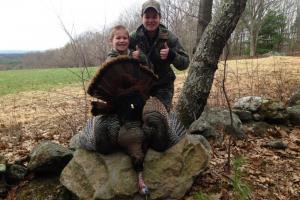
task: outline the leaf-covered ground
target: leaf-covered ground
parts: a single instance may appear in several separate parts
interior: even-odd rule
[[[267,132],[263,138],[256,137],[251,130],[247,130],[248,139],[244,141],[236,141],[232,143],[231,156],[233,157],[237,157],[241,156],[245,161],[240,169],[241,173],[240,183],[246,183],[250,188],[250,199],[254,199],[259,200],[264,199],[275,200],[273,199],[284,200],[298,200],[300,196],[300,128],[290,128],[274,127]],[[198,199],[194,197],[201,191],[203,193],[209,194],[216,199],[234,199],[239,192],[234,192],[233,184],[234,178],[234,171],[232,166],[231,173],[227,173],[225,168],[227,161],[227,153],[228,137],[223,145],[213,145],[213,156],[209,168],[202,176],[198,177],[194,186],[190,193],[193,197],[192,199]],[[286,144],[288,144],[288,148],[284,150],[277,150],[264,147],[265,144],[274,139],[278,139],[279,137]]]
[[[35,91],[3,96],[0,100],[0,151],[11,163],[24,159],[38,142],[45,140],[52,140],[67,146],[70,138],[84,126],[89,108],[86,104],[85,97],[81,87],[67,87],[45,91]],[[253,129],[245,127],[248,137],[246,141],[233,141],[231,147],[232,159],[237,156],[242,156],[245,162],[240,169],[241,173],[241,182],[246,183],[250,186],[251,191],[250,195],[251,199],[267,199],[274,200],[300,199],[300,128],[274,126],[267,131],[263,137],[257,137]],[[272,57],[267,59],[257,60],[229,61],[230,68],[227,73],[227,91],[232,102],[238,98],[247,95],[257,95],[287,102],[289,97],[295,89],[300,88],[300,73],[299,68],[300,58],[288,57]],[[209,167],[202,176],[197,177],[196,182],[191,191],[187,194],[186,199],[201,199],[199,195],[206,193],[215,199],[232,199],[235,195],[232,183],[234,173],[227,173],[224,169],[227,159],[227,153],[228,137],[223,144],[212,143],[213,151],[211,162]],[[222,77],[222,64],[220,64],[208,104],[222,106],[226,104],[220,88]],[[275,150],[264,147],[265,144],[274,139],[281,139],[284,143],[288,144],[288,148],[284,150]],[[176,83],[176,88],[174,102],[176,102],[186,74],[179,74]]]

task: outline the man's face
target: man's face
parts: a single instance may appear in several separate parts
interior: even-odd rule
[[[156,10],[152,8],[148,8],[145,12],[142,17],[142,20],[143,24],[147,31],[152,32],[156,31],[159,26],[160,22],[160,16],[156,11]]]

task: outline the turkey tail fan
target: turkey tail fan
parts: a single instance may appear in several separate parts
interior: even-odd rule
[[[168,148],[174,145],[180,141],[187,133],[186,129],[185,128],[179,119],[175,111],[172,111],[168,113],[165,107],[159,99],[155,97],[150,97],[147,101],[143,109],[143,112],[144,116],[148,115],[152,113],[160,113],[163,118],[166,119],[161,122],[162,123],[166,123],[168,128],[166,135],[168,139],[168,143],[167,143],[165,148]],[[158,131],[154,134],[158,135]],[[157,139],[155,142],[157,143]],[[146,121],[145,118],[144,121]]]
[[[169,130],[168,135],[169,133],[170,142],[169,147],[170,147],[178,143],[187,133],[186,129],[185,128],[181,122],[178,118],[177,114],[173,111],[171,111],[168,115],[167,122],[168,120]]]
[[[89,85],[87,93],[93,97],[100,99],[104,101],[109,104],[112,103],[115,98],[121,95],[127,94],[133,91],[138,91],[141,95],[147,99],[149,95],[150,90],[158,78],[152,71],[143,66],[141,66],[138,60],[131,58],[127,56],[119,56],[103,64],[94,77]]]

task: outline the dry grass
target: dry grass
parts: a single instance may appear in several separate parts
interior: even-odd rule
[[[67,144],[70,137],[80,129],[84,124],[85,120],[85,114],[83,92],[79,86],[75,87],[67,87],[45,91],[25,92],[11,95],[7,95],[0,98],[0,148],[11,161],[20,158],[19,151],[28,153],[38,141],[47,139],[60,141],[63,144]],[[231,102],[235,101],[237,98],[248,95],[255,95],[280,100],[286,102],[295,89],[300,87],[300,57],[283,57],[279,56],[259,59],[243,60],[234,60],[228,61],[228,67],[226,81],[226,87]],[[208,103],[212,105],[222,106],[226,104],[221,86],[223,73],[223,63],[220,63],[218,71],[216,72],[215,79]],[[186,75],[186,74],[177,75],[174,102],[176,102]]]
[[[296,90],[300,88],[300,57],[272,56],[272,57],[256,59],[242,60],[234,60],[228,61],[228,67],[226,79],[226,86],[229,98],[232,102],[236,101],[238,98],[249,95],[255,96],[259,96],[276,100],[287,102],[292,93]],[[214,86],[211,92],[209,103],[213,105],[226,105],[222,89],[222,85],[224,62],[219,64],[219,69],[215,76]]]
[[[37,143],[43,140],[52,140],[58,142],[63,145],[68,145],[69,140],[85,123],[85,108],[84,95],[82,90],[79,86],[67,87],[47,91],[25,92],[17,94],[4,96],[0,97],[0,152],[11,162],[21,159],[28,154]],[[226,79],[226,86],[228,95],[232,103],[237,99],[243,96],[254,95],[280,100],[287,102],[289,97],[295,90],[300,88],[300,57],[271,57],[267,58],[246,60],[234,60],[228,61],[228,67]],[[223,75],[223,63],[220,63],[219,69],[216,73],[213,87],[208,102],[211,105],[225,106],[226,104],[221,86]],[[183,73],[177,76],[174,102],[176,102],[186,75]],[[250,149],[254,151],[256,143],[256,138],[247,145],[252,145]],[[211,166],[215,166],[216,158],[225,157],[225,153],[220,156],[215,155]],[[234,148],[239,151],[244,148],[237,145]],[[220,163],[224,162],[221,158]]]
[[[226,88],[229,98],[232,103],[241,97],[250,95],[263,97],[282,101],[286,103],[293,92],[300,88],[300,57],[280,56],[271,56],[273,57],[255,59],[239,60],[231,60],[227,61]],[[208,102],[209,105],[216,106],[227,106],[226,101],[223,93],[222,86],[224,62],[220,62],[216,73],[215,78]],[[184,81],[188,73],[185,73],[177,75],[174,103],[176,103],[178,97]]]
[[[67,145],[70,138],[84,125],[85,119],[85,104],[83,91],[78,87],[66,87],[58,89],[54,89],[50,91],[41,91],[27,92],[11,95],[4,96],[0,98],[0,135],[1,139],[0,144],[0,149],[11,162],[20,159],[28,153],[39,141],[46,140],[54,140],[64,145]]]

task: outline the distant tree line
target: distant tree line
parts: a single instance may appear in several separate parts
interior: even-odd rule
[[[246,8],[235,30],[228,41],[229,56],[233,58],[236,57],[246,57],[261,56],[267,54],[300,55],[300,5],[299,0],[248,0]],[[72,40],[62,48],[49,50],[44,52],[29,53],[22,57],[20,67],[27,68],[73,67],[84,66],[97,66],[103,62],[110,47],[108,40],[110,29],[114,24],[122,24],[128,27],[129,31],[135,30],[140,23],[141,25],[140,7],[132,7],[120,15],[118,20],[113,24],[106,26],[97,32],[88,31],[72,38]],[[206,24],[210,21],[209,14],[218,15],[216,11],[222,0],[165,0],[161,1],[163,17],[163,23],[179,37],[183,45],[191,57],[199,39],[199,32],[204,31],[199,29],[198,23]],[[202,5],[210,5],[206,3],[211,1],[212,7],[203,9]],[[77,53],[80,49],[80,55]]]

